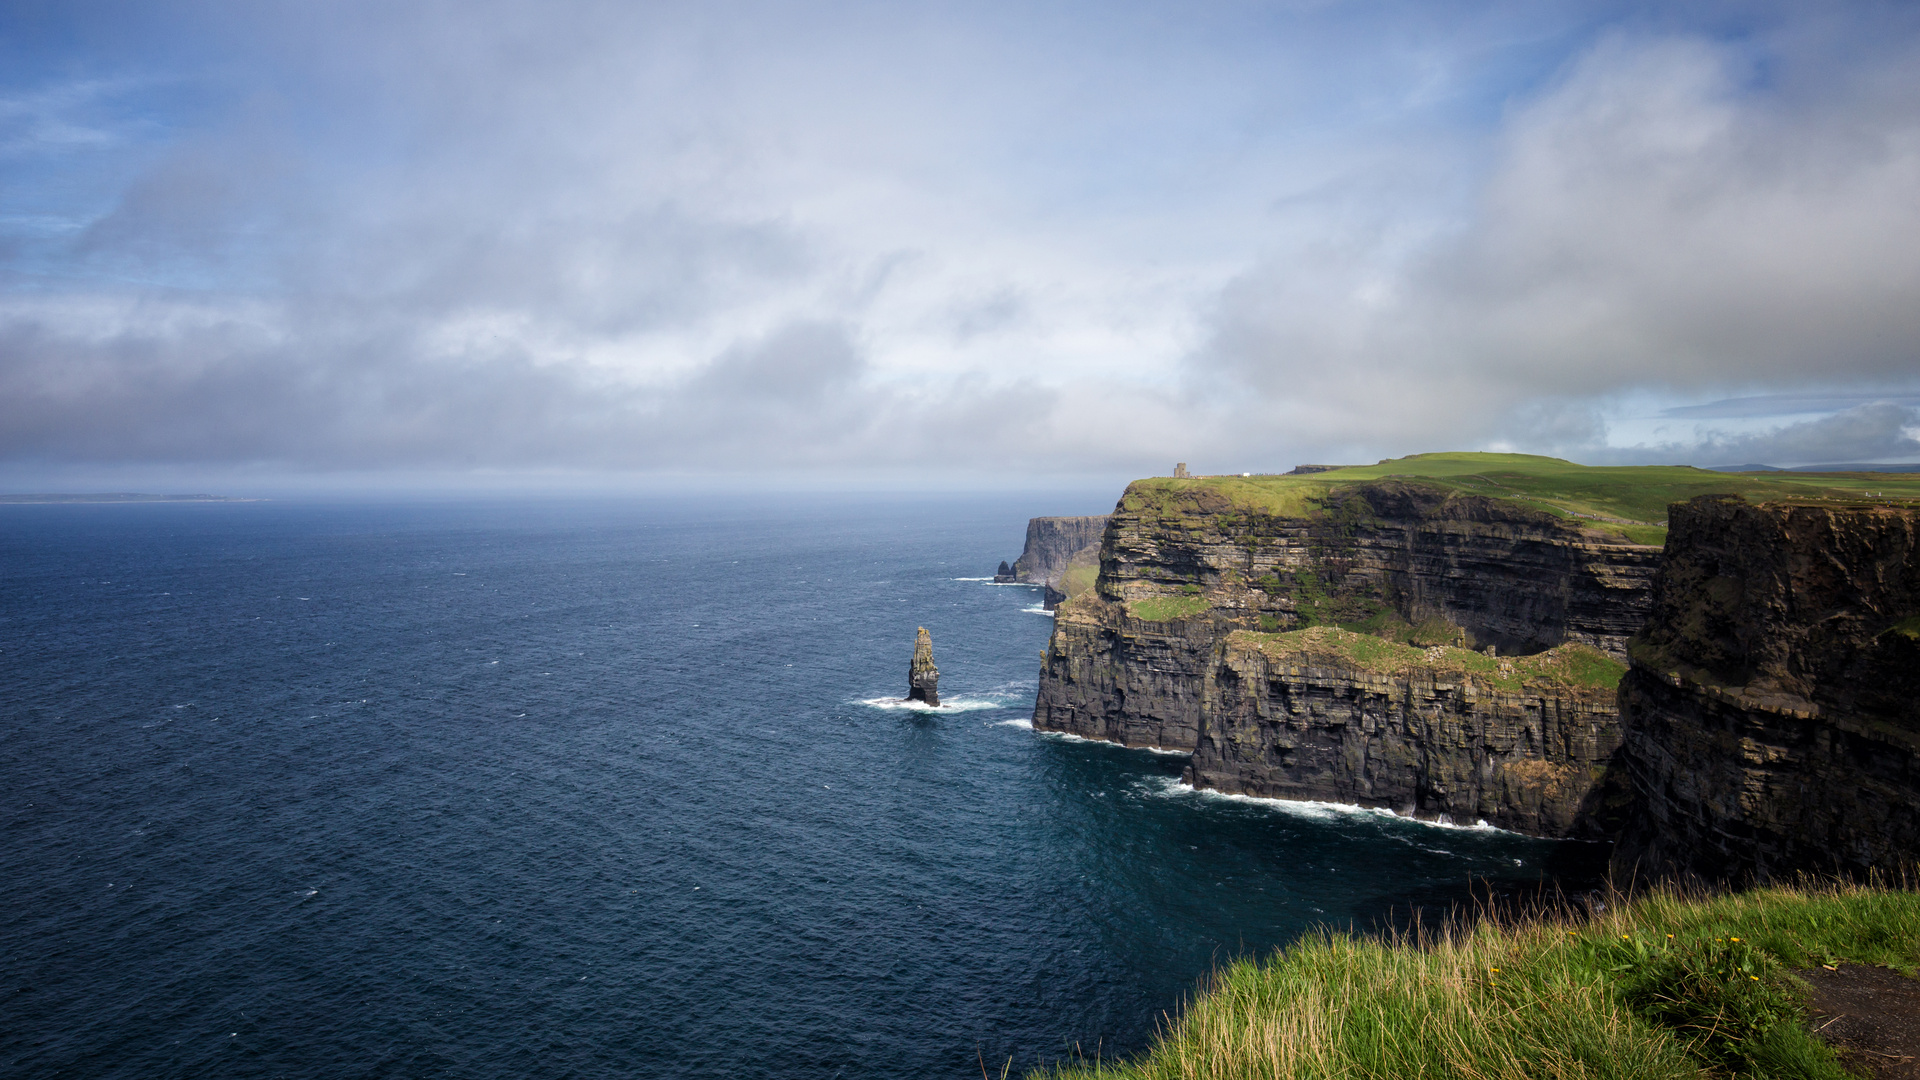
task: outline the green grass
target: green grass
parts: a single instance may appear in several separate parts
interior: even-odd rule
[[[1129,601],[1126,606],[1128,614],[1134,618],[1150,622],[1162,622],[1186,618],[1202,613],[1210,609],[1211,603],[1205,596],[1184,595],[1162,596],[1137,599]]]
[[[1803,988],[1790,971],[1820,964],[1875,964],[1912,974],[1920,963],[1920,893],[1817,882],[1710,897],[1663,891],[1615,904],[1589,921],[1550,914],[1518,922],[1488,921],[1395,939],[1317,932],[1263,962],[1238,961],[1217,972],[1146,1053],[1131,1062],[1066,1062],[1030,1075],[1051,1080],[1177,1080],[1475,1078],[1490,1080],[1797,1077],[1839,1080],[1849,1076],[1833,1053],[1808,1031]]]
[[[1703,494],[1738,494],[1752,501],[1802,501],[1849,505],[1915,504],[1920,498],[1920,474],[1717,473],[1684,466],[1595,467],[1534,455],[1457,452],[1425,454],[1305,476],[1206,477],[1187,480],[1152,478],[1133,482],[1122,501],[1122,508],[1171,518],[1196,512],[1304,516],[1323,506],[1334,489],[1389,478],[1419,481],[1453,491],[1508,500],[1612,533],[1634,543],[1663,544],[1667,505]]]
[[[1074,562],[1069,564],[1063,572],[1059,584],[1059,590],[1070,598],[1079,595],[1092,589],[1097,578],[1099,568],[1096,560],[1092,562]]]
[[[1386,608],[1358,621],[1343,621],[1335,623],[1339,628],[1363,634],[1368,634],[1404,644],[1422,647],[1439,645],[1472,648],[1472,635],[1463,628],[1437,617],[1426,618],[1417,623],[1410,621],[1396,611]],[[1262,629],[1275,629],[1263,625]]]
[[[1498,657],[1447,645],[1418,647],[1368,633],[1336,627],[1313,627],[1281,633],[1238,631],[1229,636],[1229,645],[1256,648],[1275,660],[1320,657],[1342,660],[1382,674],[1405,674],[1419,669],[1466,674],[1500,690],[1517,691],[1532,683],[1616,690],[1626,667],[1592,647],[1570,643],[1530,656]]]

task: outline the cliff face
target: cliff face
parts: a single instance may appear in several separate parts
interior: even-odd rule
[[[1241,616],[1267,615],[1284,626],[1395,614],[1413,623],[1436,619],[1466,632],[1468,644],[1530,653],[1575,640],[1624,659],[1626,642],[1649,611],[1649,587],[1660,551],[1512,502],[1388,480],[1336,491],[1317,504],[1266,511],[1240,506],[1201,486],[1170,499],[1122,497],[1101,555],[1100,593],[1109,600],[1125,601],[1194,585],[1217,606]]]
[[[1186,777],[1194,786],[1265,797],[1341,801],[1466,824],[1479,821],[1540,836],[1601,838],[1620,811],[1620,786],[1601,784],[1619,741],[1614,685],[1621,667],[1593,650],[1573,645],[1515,661],[1441,647],[1415,649],[1328,628],[1283,635],[1232,633],[1205,690],[1198,744]]]
[[[1883,508],[1748,503],[1733,498],[1703,497],[1675,507],[1650,621],[1632,646],[1633,664],[1622,685],[1624,763],[1637,795],[1638,812],[1615,852],[1616,871],[1646,874],[1693,873],[1712,878],[1771,875],[1802,869],[1856,873],[1920,855],[1920,543],[1920,511]]]
[[[1649,584],[1660,551],[1505,501],[1444,492],[1393,480],[1339,489],[1317,502],[1249,508],[1198,484],[1172,495],[1136,485],[1123,497],[1109,525],[1094,591],[1061,607],[1041,675],[1034,726],[1135,745],[1191,750],[1197,743],[1207,680],[1221,658],[1221,643],[1233,630],[1282,631],[1330,623],[1373,625],[1424,644],[1493,645],[1503,652],[1532,652],[1571,640],[1619,657],[1649,608]]]
[[[1101,545],[1108,519],[1105,515],[1078,517],[1037,517],[1029,520],[1024,550],[1012,567],[1012,576],[1019,581],[1058,587],[1069,564],[1078,556],[1087,556]]]
[[[1057,608],[1054,629],[1043,662],[1033,726],[1130,745],[1191,752],[1197,741],[1204,684],[1213,664],[1216,641],[1234,627],[1232,619],[1209,612],[1194,618],[1155,622],[1129,616],[1125,605],[1108,602],[1093,591]]]

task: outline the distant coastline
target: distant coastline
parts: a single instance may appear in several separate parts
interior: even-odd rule
[[[167,503],[190,502],[254,502],[260,499],[207,494],[160,494],[112,492],[108,493],[44,493],[0,494],[0,504],[71,504],[94,503]]]

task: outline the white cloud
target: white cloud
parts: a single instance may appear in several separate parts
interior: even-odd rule
[[[1920,105],[1920,67],[1911,51],[1889,58],[1871,95],[1845,85],[1803,102],[1755,88],[1738,51],[1703,41],[1614,36],[1579,57],[1555,86],[1507,116],[1483,191],[1454,229],[1410,254],[1396,254],[1371,235],[1340,236],[1270,261],[1226,290],[1213,342],[1195,364],[1197,382],[1236,378],[1304,425],[1306,438],[1401,452],[1501,437],[1524,447],[1603,446],[1604,427],[1586,418],[1600,398],[1634,389],[1697,394],[1747,387],[1839,387],[1913,381],[1920,366],[1920,161],[1920,109],[1887,107],[1891,100]]]
[[[530,4],[498,0],[462,7],[384,3],[339,11],[243,6],[176,29],[221,63],[171,77],[227,104],[116,165],[129,173],[80,230],[0,229],[0,456],[15,461],[271,461],[291,467],[743,467],[773,459],[811,468],[1162,469],[1176,458],[1234,470],[1496,443],[1569,454],[1758,452],[1767,424],[1624,423],[1619,402],[1824,394],[1833,413],[1920,390],[1920,35],[1895,15],[1813,25],[1789,15],[1735,38],[1632,26],[1593,34],[1594,13],[1515,6],[1360,8],[897,6]],[[1895,446],[1877,412],[1764,446]],[[88,107],[85,123],[111,146],[155,120]]]

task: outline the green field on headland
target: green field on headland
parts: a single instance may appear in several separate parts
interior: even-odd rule
[[[1876,964],[1912,975],[1920,964],[1920,892],[1811,882],[1704,898],[1657,890],[1587,919],[1546,916],[1506,924],[1495,920],[1396,940],[1328,932],[1310,936],[1264,962],[1240,961],[1218,972],[1142,1057],[1125,1063],[1076,1062],[1034,1072],[1036,1080],[1237,1080],[1241,1078],[1358,1078],[1467,1077],[1507,1080],[1584,1077],[1630,1079],[1727,1076],[1842,1078],[1854,1075],[1809,1028],[1806,983],[1793,972]]]
[[[1309,511],[1334,489],[1387,478],[1415,481],[1463,493],[1509,500],[1562,517],[1576,517],[1638,543],[1657,544],[1664,542],[1666,505],[1704,494],[1738,494],[1752,501],[1819,501],[1836,505],[1911,504],[1920,498],[1920,474],[1720,473],[1684,466],[1595,467],[1534,455],[1453,452],[1424,454],[1306,475],[1205,476],[1191,479],[1153,478],[1133,482],[1126,495],[1139,510],[1156,501],[1204,491],[1250,511],[1293,516]]]

